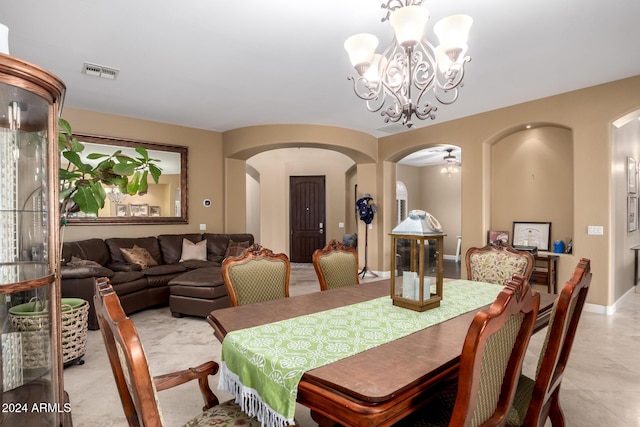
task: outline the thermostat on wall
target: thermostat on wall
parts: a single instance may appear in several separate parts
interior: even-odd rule
[[[209,208],[207,207],[211,207],[212,203],[213,202],[209,199],[204,199],[203,202],[203,206]]]

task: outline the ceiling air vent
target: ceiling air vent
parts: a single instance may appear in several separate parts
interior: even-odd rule
[[[111,80],[115,80],[119,73],[119,69],[108,67],[87,62],[83,63],[83,68],[82,72],[87,75]]]
[[[403,132],[408,130],[410,129],[400,123],[393,123],[379,128],[376,130],[392,134]]]

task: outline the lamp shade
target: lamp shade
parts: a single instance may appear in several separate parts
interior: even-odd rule
[[[344,46],[350,58],[352,65],[360,72],[359,68],[365,65],[365,71],[372,62],[375,50],[378,45],[378,40],[376,36],[366,33],[360,33],[350,37],[345,41]]]
[[[406,47],[410,47],[418,43],[422,37],[425,31],[426,24],[429,18],[429,12],[425,7],[412,5],[400,8],[391,13],[389,20],[395,34],[396,39],[401,46]]]
[[[464,15],[453,15],[442,19],[435,24],[434,31],[444,49],[456,48],[460,48],[467,45],[468,36],[473,20],[470,16]]]
[[[373,59],[370,66],[366,72],[365,71],[364,77],[371,83],[378,83],[381,79],[381,75],[383,75],[385,69],[388,61],[385,57],[379,54],[374,54]]]
[[[2,24],[0,24],[0,53],[9,54],[8,32],[9,31],[8,27]]]

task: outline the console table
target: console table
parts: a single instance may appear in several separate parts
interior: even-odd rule
[[[546,286],[548,293],[557,293],[557,262],[560,256],[550,254],[548,255],[536,255],[535,258],[534,268],[530,282],[532,284]]]

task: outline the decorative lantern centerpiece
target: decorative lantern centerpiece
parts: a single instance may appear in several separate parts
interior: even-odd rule
[[[394,305],[422,312],[439,306],[443,296],[443,240],[444,234],[438,221],[426,211],[418,210],[411,210],[407,218],[390,232],[391,240],[391,297]],[[435,277],[425,275],[435,273]]]

